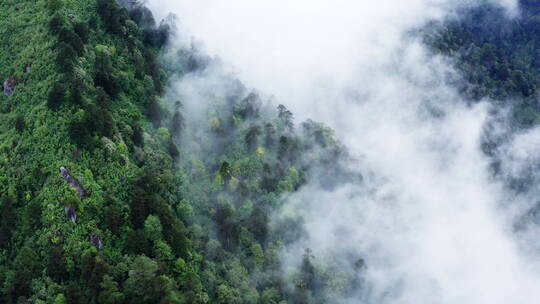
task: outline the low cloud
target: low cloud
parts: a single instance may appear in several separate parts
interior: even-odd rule
[[[286,199],[283,215],[302,215],[308,236],[284,248],[282,256],[285,267],[298,265],[305,248],[311,248],[317,259],[341,265],[346,272],[359,256],[366,261],[365,284],[359,292],[333,301],[340,303],[536,303],[539,295],[540,274],[537,270],[537,259],[523,239],[530,240],[532,234],[516,233],[515,219],[531,206],[529,193],[535,193],[534,187],[519,196],[505,183],[510,175],[521,175],[537,162],[534,153],[539,137],[537,129],[525,134],[507,135],[512,139],[496,153],[505,174],[500,178],[493,177],[493,161],[481,149],[486,132],[502,132],[488,127],[494,118],[488,101],[469,105],[450,83],[459,78],[446,59],[430,54],[413,32],[430,20],[443,19],[459,5],[471,5],[465,2],[415,0],[406,2],[386,0],[373,2],[316,0],[312,1],[182,1],[152,0],[149,5],[159,16],[172,11],[178,16],[181,26],[203,42],[209,54],[216,56],[249,87],[255,87],[290,107],[300,119],[311,118],[324,122],[334,128],[354,160],[349,166],[364,177],[361,183],[347,184],[330,191],[322,189],[315,183],[308,184]],[[516,8],[515,2],[502,1],[511,14]]]

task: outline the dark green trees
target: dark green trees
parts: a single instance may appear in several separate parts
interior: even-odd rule
[[[236,245],[238,240],[239,232],[239,228],[234,216],[234,208],[229,204],[227,204],[218,208],[215,217],[216,223],[218,228],[218,232],[223,245],[227,249],[233,249]]]
[[[1,202],[0,219],[1,219],[0,226],[0,248],[5,248],[9,245],[13,230],[17,223],[17,218],[16,211],[13,199],[9,197],[5,196],[5,197],[1,198]]]
[[[20,133],[25,129],[26,124],[23,116],[20,115],[16,117],[14,124],[16,130]]]
[[[300,134],[294,128],[292,113],[282,106],[275,114],[262,109],[260,96],[247,90],[237,81],[231,80],[231,93],[213,96],[217,105],[209,110],[208,124],[193,124],[191,114],[163,94],[166,77],[173,74],[181,76],[190,71],[199,72],[212,60],[194,49],[178,53],[183,64],[163,67],[156,54],[167,39],[170,28],[164,22],[157,26],[146,10],[130,7],[128,1],[101,0],[81,1],[60,1],[63,5],[45,13],[34,9],[29,0],[20,0],[24,5],[11,6],[0,3],[0,8],[10,11],[10,17],[21,15],[49,31],[25,31],[26,26],[12,26],[19,38],[31,34],[30,40],[46,55],[27,58],[14,71],[31,64],[34,70],[25,74],[29,80],[21,89],[21,96],[33,96],[28,100],[10,99],[0,114],[10,118],[0,121],[7,143],[0,151],[0,190],[10,195],[0,202],[0,303],[197,303],[279,303],[292,300],[280,272],[279,253],[282,244],[295,241],[302,235],[302,219],[283,220],[277,227],[272,226],[273,212],[282,205],[281,193],[295,190],[302,184],[310,166],[323,164],[318,157],[332,146],[331,134],[315,130]],[[89,192],[82,198],[59,176],[58,169],[64,165]],[[77,204],[76,224],[65,217],[63,206]],[[32,50],[9,45],[23,56]],[[12,61],[0,52],[0,64]],[[95,245],[95,235],[103,240],[103,246]],[[310,154],[309,162],[302,162],[302,155]],[[32,100],[46,101],[47,109]],[[322,140],[312,140],[313,133]],[[311,283],[308,274],[303,279]]]
[[[144,304],[148,304],[160,302],[167,303],[183,303],[181,294],[178,291],[176,283],[167,276],[158,274],[158,264],[154,261],[144,256],[137,256],[131,266],[128,278],[125,283],[125,291],[126,297],[129,303]]]
[[[94,84],[96,87],[100,87],[104,89],[107,94],[113,98],[115,98],[119,92],[120,88],[118,81],[114,74],[114,70],[112,64],[110,51],[106,49],[99,49],[96,55],[96,59],[94,75]]]
[[[47,101],[47,106],[53,110],[58,109],[59,106],[64,102],[65,98],[65,88],[62,84],[58,83],[56,83],[51,89],[48,96]]]
[[[539,88],[540,62],[535,59],[535,49],[539,48],[537,11],[521,2],[521,16],[514,18],[507,15],[504,8],[491,4],[485,4],[461,9],[459,18],[445,22],[438,30],[429,33],[426,37],[426,42],[435,50],[443,54],[456,57],[459,61],[457,68],[464,73],[465,79],[469,83],[469,87],[463,86],[469,96],[478,99],[485,97],[500,99],[515,97],[528,99],[534,97]]]
[[[66,267],[66,263],[62,248],[58,246],[54,246],[49,250],[47,260],[47,271],[50,276],[57,281],[63,281],[68,279],[68,273]]]
[[[253,153],[256,149],[258,144],[258,138],[261,133],[260,127],[256,125],[252,125],[245,136],[245,141],[249,151]]]
[[[47,0],[47,7],[50,11],[54,12],[57,11],[62,8],[63,4],[64,6],[63,0]]]
[[[128,19],[128,16],[126,10],[121,8],[114,0],[97,0],[97,11],[99,15],[102,19],[104,23],[107,30],[111,33],[117,35],[122,35],[126,33],[125,23]]]
[[[31,294],[30,284],[32,279],[39,276],[42,268],[41,265],[41,261],[37,253],[29,247],[22,247],[14,261],[14,274],[11,282],[8,283],[4,290],[6,292],[8,299],[14,302],[22,298],[28,298]]]
[[[88,42],[89,37],[89,33],[88,26],[83,22],[78,22],[73,25],[73,29],[76,34],[81,40],[82,43],[84,44]]]

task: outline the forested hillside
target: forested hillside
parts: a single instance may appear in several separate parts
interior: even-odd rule
[[[438,53],[446,55],[454,59],[455,67],[462,73],[464,80],[457,84],[467,97],[477,100],[487,97],[494,100],[512,102],[514,107],[514,122],[518,128],[531,126],[537,123],[539,119],[537,100],[540,83],[540,60],[538,56],[540,47],[539,32],[540,17],[537,1],[521,0],[519,4],[519,11],[516,16],[511,15],[502,7],[489,2],[485,2],[469,7],[458,9],[456,16],[448,18],[445,22],[432,24],[426,27],[427,31],[424,41]]]
[[[204,72],[206,58],[192,49],[179,50],[170,64],[162,65],[160,57],[174,24],[156,23],[149,11],[140,5],[125,1],[123,7],[114,0],[47,0],[31,1],[7,0],[0,3],[0,79],[5,80],[0,103],[0,211],[0,303],[277,303],[281,302],[312,303],[324,300],[325,290],[336,284],[341,293],[355,287],[344,278],[322,273],[312,265],[309,250],[305,254],[302,266],[284,277],[278,254],[284,243],[295,241],[302,233],[301,221],[294,216],[274,221],[271,212],[282,204],[281,194],[297,190],[309,178],[312,166],[352,179],[336,162],[347,155],[327,127],[310,120],[295,127],[292,113],[282,106],[270,111],[262,111],[263,100],[239,83],[234,96],[214,96],[204,124],[190,125],[180,100],[172,100],[165,95],[169,78]],[[333,179],[324,182],[329,188],[337,181]]]
[[[220,61],[208,56],[194,44],[177,46],[171,43],[172,38],[184,35],[177,27],[174,18],[158,21],[140,1],[92,0],[4,0],[0,2],[0,81],[3,85],[0,97],[0,303],[108,304],[193,303],[261,304],[356,303],[341,301],[371,291],[364,275],[370,264],[354,251],[347,252],[347,263],[319,259],[306,247],[299,266],[286,264],[282,258],[283,250],[306,235],[303,216],[286,209],[287,197],[309,183],[329,192],[346,184],[362,185],[364,177],[349,165],[352,158],[330,128],[312,120],[298,123],[292,112],[245,85],[233,75],[218,73],[220,81],[198,88],[199,104],[188,106],[176,87],[179,80],[195,86],[220,70]],[[492,161],[493,173],[518,195],[527,192],[539,179],[536,175],[506,176],[501,168],[500,151],[510,136],[537,126],[540,119],[538,96],[540,88],[540,18],[537,0],[521,0],[519,16],[510,16],[503,8],[489,2],[458,9],[458,14],[415,31],[435,55],[443,55],[460,73],[451,83],[471,103],[488,100],[496,113],[508,111],[510,115],[495,116],[511,127],[503,132],[491,132],[487,125],[482,150]],[[531,207],[516,231],[533,222],[540,211],[540,203]],[[395,293],[385,291],[380,299],[390,299]],[[393,196],[384,192],[383,201]]]
[[[455,15],[439,23],[434,22],[423,30],[424,40],[434,53],[445,55],[459,73],[459,79],[455,79],[453,83],[465,97],[475,102],[486,101],[492,105],[492,118],[486,126],[483,136],[483,152],[491,158],[493,175],[504,183],[512,192],[512,196],[522,196],[531,201],[527,211],[518,217],[518,221],[514,226],[515,232],[519,233],[527,228],[534,229],[539,222],[540,204],[536,196],[536,189],[539,179],[535,169],[539,164],[535,156],[529,157],[527,169],[519,169],[518,173],[512,171],[517,169],[505,167],[504,161],[507,146],[512,144],[519,135],[524,136],[540,124],[540,105],[539,101],[540,85],[540,2],[533,0],[519,0],[517,13],[510,13],[504,8],[489,1],[458,9]]]

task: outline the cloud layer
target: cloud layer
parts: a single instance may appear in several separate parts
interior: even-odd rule
[[[535,255],[526,255],[512,228],[515,215],[528,206],[527,197],[513,195],[501,182],[494,179],[490,170],[490,161],[481,150],[481,139],[489,119],[489,105],[483,102],[470,107],[447,81],[458,77],[445,59],[432,56],[411,32],[428,21],[445,17],[458,5],[468,5],[464,0],[459,2],[418,0],[406,1],[385,0],[371,1],[324,0],[228,1],[207,0],[193,1],[151,0],[149,5],[160,17],[171,11],[178,15],[182,27],[204,43],[209,53],[220,57],[248,86],[257,88],[291,108],[297,117],[317,119],[333,127],[356,161],[351,166],[365,176],[363,184],[347,185],[329,193],[310,183],[288,199],[289,203],[284,213],[295,213],[304,216],[309,236],[283,251],[285,265],[296,265],[305,247],[310,247],[321,260],[327,257],[346,261],[351,255],[364,257],[367,263],[366,289],[348,299],[336,299],[336,302],[403,303],[535,303],[540,295],[540,279]],[[511,175],[530,168],[538,131],[517,136],[499,152],[504,167]],[[512,12],[516,2],[501,1]]]

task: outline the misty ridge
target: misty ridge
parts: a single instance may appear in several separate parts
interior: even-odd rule
[[[540,199],[540,100],[540,0],[381,0],[377,1],[331,0],[218,0],[7,0],[0,4],[0,75],[9,86],[0,101],[0,303],[149,304],[278,304],[537,303],[540,298]]]
[[[321,167],[304,154],[294,161],[309,162],[307,182],[295,192],[283,196],[284,204],[273,212],[273,227],[278,230],[287,219],[301,218],[302,234],[284,246],[280,256],[285,277],[294,277],[297,270],[314,267],[306,288],[305,303],[459,303],[482,303],[535,303],[537,294],[534,287],[538,281],[536,245],[537,188],[535,151],[537,132],[535,125],[538,107],[535,75],[512,79],[515,88],[491,83],[515,77],[490,62],[505,57],[507,70],[530,69],[515,49],[537,39],[532,32],[536,3],[513,3],[453,4],[442,1],[434,4],[416,1],[409,16],[420,19],[385,29],[382,21],[372,20],[366,24],[384,41],[360,41],[356,47],[369,48],[343,60],[340,50],[314,52],[322,66],[292,65],[290,73],[282,71],[280,64],[265,80],[271,83],[277,76],[300,88],[292,89],[279,82],[262,85],[263,93],[274,94],[265,104],[285,103],[303,117],[312,117],[323,121],[336,130],[336,136],[348,148],[345,161],[336,154],[330,156],[341,169]],[[240,99],[236,77],[256,86],[277,60],[296,60],[299,52],[310,52],[301,45],[286,46],[271,34],[266,51],[245,45],[260,41],[238,29],[250,26],[260,33],[283,30],[278,26],[268,30],[265,17],[259,22],[229,20],[240,7],[252,8],[257,5],[238,1],[226,6],[209,2],[201,5],[162,3],[178,15],[180,25],[202,35],[196,38],[208,43],[219,59],[205,58],[202,71],[193,71],[185,65],[182,69],[190,72],[171,82],[173,95],[185,101],[185,112],[197,116],[216,107],[212,97],[223,100]],[[205,17],[230,27],[221,30],[239,30],[239,37],[210,32],[215,27],[203,24]],[[307,31],[303,26],[292,26],[294,35],[325,34],[324,23]],[[387,17],[395,16],[392,9],[385,15],[383,4],[357,5]],[[211,11],[198,21],[181,19],[201,7]],[[328,62],[339,64],[341,59],[352,65],[346,70],[326,70]],[[269,14],[301,8],[279,2]],[[344,13],[339,9],[355,5],[343,0],[328,15]],[[291,280],[287,288],[292,295],[299,290],[298,281]],[[260,55],[260,62],[239,58],[245,55]],[[276,57],[262,55],[262,51],[282,53]],[[261,116],[273,115],[271,109],[264,109]],[[239,76],[223,76],[235,69]],[[227,139],[210,140],[217,146]],[[359,58],[367,54],[376,54],[376,58]],[[517,38],[512,31],[521,31],[523,37]],[[334,6],[319,0],[316,5]],[[330,37],[325,43],[334,44]]]

